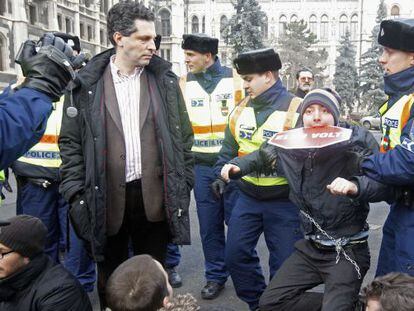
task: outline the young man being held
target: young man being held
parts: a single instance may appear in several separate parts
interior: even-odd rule
[[[370,265],[370,256],[368,246],[368,225],[366,221],[369,210],[368,201],[381,201],[389,197],[387,187],[363,176],[356,177],[351,181],[345,180],[359,174],[354,165],[349,165],[348,152],[373,152],[379,147],[372,135],[363,128],[351,127],[352,135],[349,141],[318,149],[284,149],[270,145],[264,145],[260,150],[232,161],[222,169],[222,176],[227,180],[230,174],[244,175],[254,171],[271,171],[276,164],[276,171],[288,179],[290,190],[289,197],[301,209],[301,224],[306,237],[295,244],[295,251],[284,263],[270,283],[260,300],[260,310],[308,310],[353,310],[358,298],[358,293],[363,279]],[[318,89],[306,94],[301,107],[301,118],[304,128],[313,128],[338,125],[340,100],[339,95],[330,89]],[[324,293],[306,292],[310,289],[322,283],[326,284]]]

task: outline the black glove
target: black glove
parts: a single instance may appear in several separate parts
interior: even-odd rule
[[[225,191],[225,188],[227,184],[221,177],[219,177],[211,184],[211,188],[214,195],[217,200],[221,199],[222,196]]]
[[[347,163],[347,168],[350,173],[354,175],[363,175],[363,171],[361,165],[364,159],[370,155],[372,154],[372,152],[368,150],[360,151],[350,150],[345,152],[346,159]]]
[[[258,173],[262,173],[267,176],[272,174],[276,169],[277,159],[278,155],[277,154],[277,150],[275,146],[265,143],[264,143],[260,146],[259,151],[259,155],[263,162],[263,165],[260,172]]]
[[[75,78],[75,73],[71,62],[77,59],[72,57],[73,50],[61,38],[55,37],[51,34],[46,34],[39,42],[42,44],[37,52],[39,46],[33,41],[28,40],[22,44],[16,62],[20,64],[22,68],[23,74],[26,78],[20,87],[26,87],[38,90],[51,97],[53,101],[58,101],[69,81]]]

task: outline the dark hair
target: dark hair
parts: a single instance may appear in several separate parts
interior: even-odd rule
[[[164,273],[150,255],[139,255],[131,258],[123,263],[113,272],[108,281],[106,287],[106,297],[109,308],[113,311],[155,311],[162,307],[164,298],[168,296],[167,280]]]
[[[109,11],[107,17],[107,29],[108,37],[111,43],[115,46],[115,42],[113,38],[114,33],[117,32],[121,33],[124,36],[129,36],[133,33],[137,31],[135,24],[135,20],[139,19],[149,21],[154,21],[155,17],[153,12],[141,3],[134,2],[128,1],[123,1],[114,5]]]
[[[362,290],[362,299],[366,305],[369,300],[375,300],[379,301],[382,311],[393,311],[391,310],[407,311],[414,310],[414,277],[403,273],[390,273],[386,275],[375,279]]]
[[[312,75],[313,78],[314,74],[311,69],[305,67],[303,68],[298,71],[297,71],[296,75],[296,79],[298,79],[300,75],[300,73],[305,72],[310,72]]]

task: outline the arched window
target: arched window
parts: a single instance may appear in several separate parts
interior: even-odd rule
[[[351,18],[351,25],[350,30],[351,36],[351,40],[355,40],[357,39],[358,27],[358,16],[357,14],[353,14]]]
[[[202,33],[205,33],[205,16],[203,16],[202,19]]]
[[[159,13],[161,24],[160,34],[163,36],[170,36],[171,34],[171,16],[170,12],[166,9],[162,9]]]
[[[199,20],[197,16],[193,16],[191,22],[191,32],[194,33],[199,33]]]
[[[315,15],[311,15],[309,19],[309,30],[316,35],[317,35],[317,19]]]
[[[322,41],[328,41],[329,35],[329,20],[327,15],[323,15],[321,18],[320,39]]]
[[[391,8],[391,17],[394,18],[398,18],[400,15],[400,10],[399,6],[395,5],[394,4]]]
[[[226,16],[224,14],[222,17],[221,15],[220,22],[220,33],[221,39],[225,40],[224,35],[224,30],[227,24],[228,24],[228,20]]]
[[[279,19],[279,37],[283,37],[286,33],[286,29],[287,19],[285,15],[281,15]]]
[[[298,20],[298,19],[297,15],[292,15],[290,19],[290,22],[297,22]]]
[[[345,34],[348,29],[348,19],[346,15],[344,14],[340,16],[339,23],[339,35],[341,39]]]
[[[263,38],[266,40],[268,37],[268,19],[266,15],[263,20],[263,26],[261,30]]]

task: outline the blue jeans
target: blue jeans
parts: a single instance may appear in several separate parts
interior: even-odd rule
[[[298,208],[288,200],[273,200],[259,201],[241,192],[233,211],[229,222],[226,253],[226,264],[232,278],[236,292],[239,298],[249,304],[250,310],[255,310],[258,308],[259,298],[266,288],[266,284],[257,254],[256,249],[259,237],[263,233],[267,247],[269,251],[269,260],[270,280],[275,273],[286,259],[292,254],[295,242],[303,237],[300,227]]]

